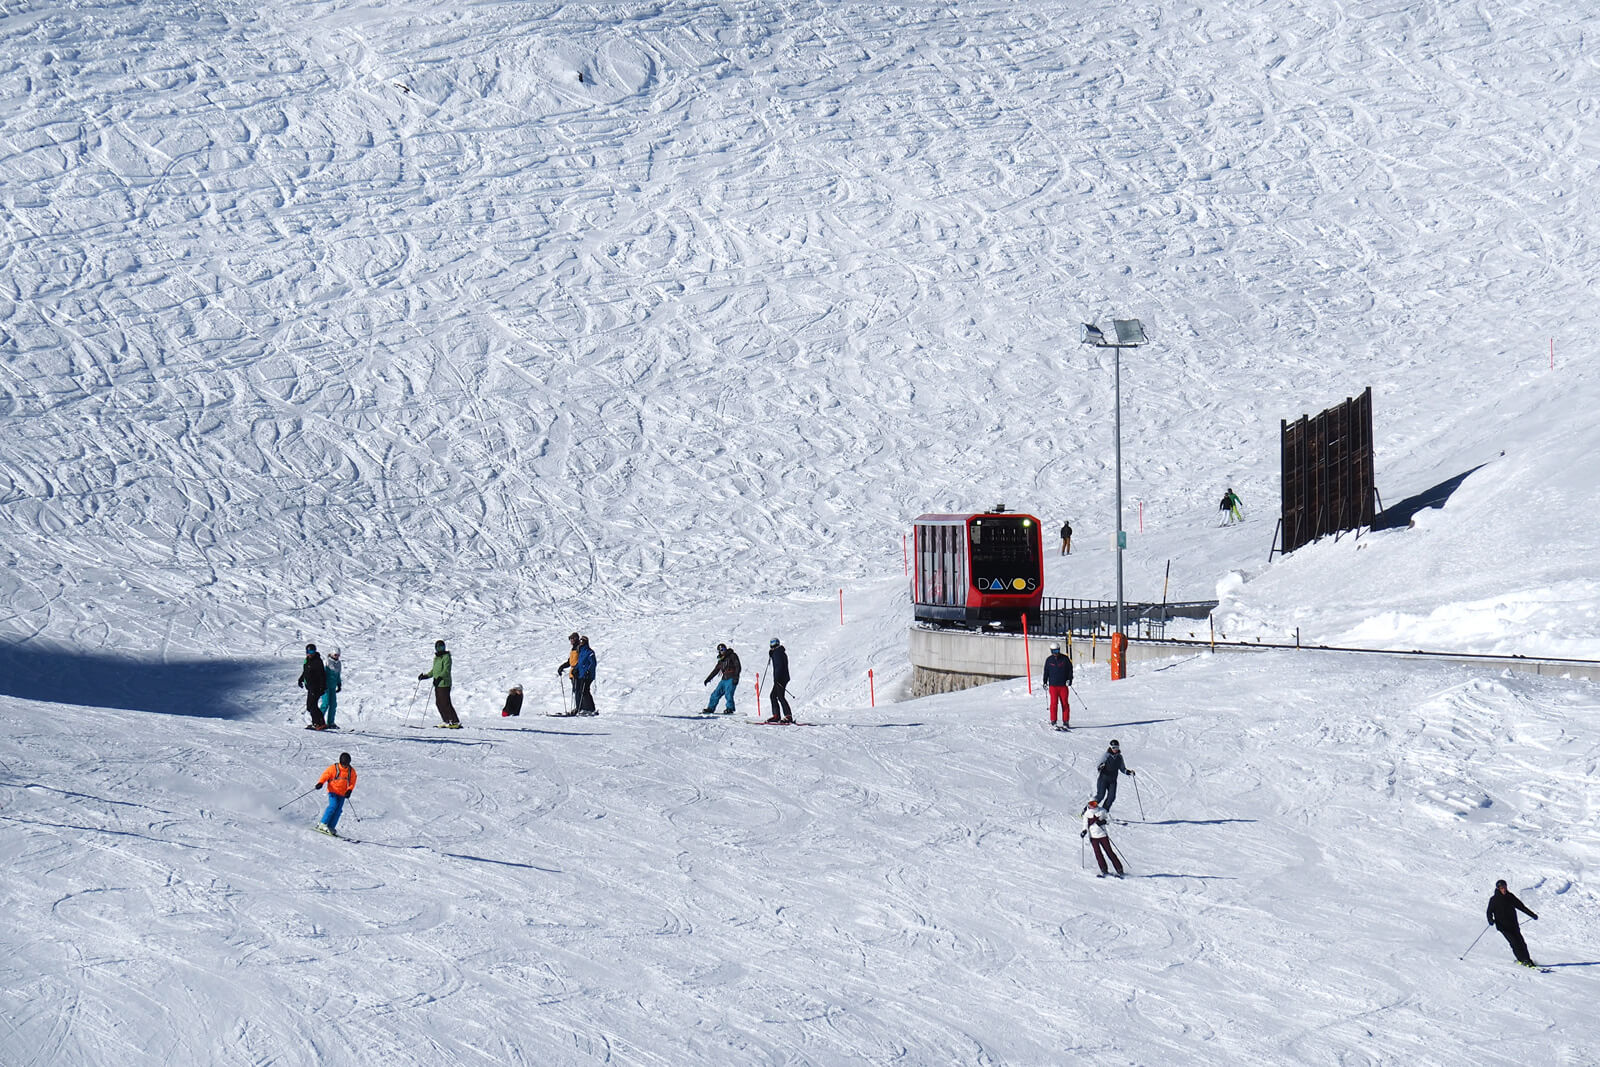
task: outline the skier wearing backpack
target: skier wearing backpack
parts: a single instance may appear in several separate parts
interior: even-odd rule
[[[326,728],[334,730],[340,729],[336,723],[337,695],[342,689],[342,667],[340,650],[336,647],[325,664],[325,690],[321,698],[321,709],[324,715]]]
[[[329,766],[316,783],[315,788],[320,791],[327,784],[329,794],[328,803],[318,827],[320,831],[331,836],[338,836],[336,828],[345,803],[355,787],[357,775],[352,766],[350,753],[340,753],[338,762]]]
[[[579,636],[578,657],[574,672],[573,681],[575,692],[575,715],[590,716],[598,714],[592,696],[592,686],[595,679],[597,664],[597,658],[590,646],[588,636]]]
[[[1524,905],[1508,888],[1506,880],[1501,879],[1496,882],[1495,890],[1488,903],[1486,913],[1487,921],[1501,932],[1510,946],[1518,963],[1527,967],[1536,967],[1521,933],[1517,911],[1521,911],[1536,921],[1539,917]]]
[[[710,684],[712,677],[721,676],[719,683],[710,696],[707,706],[701,714],[715,714],[718,701],[725,699],[726,703],[722,714],[733,714],[735,710],[735,693],[740,676],[741,666],[739,658],[735,652],[725,644],[718,644],[717,649],[717,660],[712,670],[702,684]]]
[[[1043,666],[1043,684],[1047,689],[1049,696],[1050,724],[1060,730],[1070,729],[1070,708],[1067,690],[1073,679],[1073,668],[1070,658],[1062,652],[1059,644],[1054,644]],[[1061,711],[1060,725],[1057,727],[1057,711],[1058,703]]]
[[[438,726],[442,728],[460,729],[461,725],[451,699],[452,675],[451,677],[452,657],[443,640],[437,640],[435,644],[433,664],[429,671],[419,674],[418,680],[431,679],[436,705],[442,721]]]
[[[769,662],[771,666],[770,680],[771,678],[770,700],[772,711],[771,717],[764,722],[771,724],[793,724],[792,710],[786,696],[786,688],[790,680],[790,672],[786,649],[775,636],[769,643]]]
[[[1118,773],[1133,776],[1135,772],[1126,768],[1120,750],[1119,742],[1113,738],[1097,768],[1097,781],[1095,801],[1101,804],[1101,810],[1108,816],[1116,798]]]
[[[1099,807],[1097,801],[1089,800],[1083,815],[1084,826],[1080,833],[1080,837],[1088,836],[1100,870],[1098,877],[1105,877],[1108,872],[1106,859],[1109,857],[1116,870],[1116,876],[1120,878],[1124,876],[1125,872],[1121,861],[1112,847],[1106,827],[1107,816]]]
[[[302,671],[297,681],[297,686],[306,690],[306,709],[312,721],[305,729],[323,730],[327,728],[320,706],[320,699],[327,688],[327,678],[325,666],[314,643],[307,643]]]

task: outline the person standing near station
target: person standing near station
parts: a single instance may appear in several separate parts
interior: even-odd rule
[[[442,720],[438,727],[460,729],[461,725],[451,698],[452,674],[452,654],[447,650],[445,641],[437,640],[435,644],[433,664],[429,671],[419,674],[418,680],[431,679],[436,705]]]
[[[1115,867],[1117,878],[1123,877],[1125,872],[1121,861],[1112,847],[1106,827],[1107,818],[1095,800],[1090,800],[1083,814],[1084,827],[1080,832],[1080,837],[1087,836],[1093,849],[1100,872],[1097,877],[1105,877],[1108,872],[1107,857]]]
[[[1070,554],[1071,546],[1072,529],[1070,522],[1064,521],[1060,531],[1061,541],[1061,548],[1060,555]]]
[[[1486,914],[1488,922],[1500,931],[1510,946],[1518,963],[1527,967],[1536,967],[1521,933],[1517,911],[1521,911],[1537,922],[1538,916],[1524,905],[1508,888],[1506,880],[1501,879],[1496,882],[1495,889],[1488,903]]]
[[[720,681],[711,694],[707,706],[701,714],[715,714],[718,700],[726,700],[722,714],[733,714],[735,710],[735,693],[739,680],[741,668],[740,660],[735,651],[725,644],[718,644],[717,649],[717,660],[703,684],[710,684],[712,678],[720,675]]]
[[[1100,806],[1103,813],[1108,816],[1116,798],[1118,773],[1134,776],[1134,771],[1127,769],[1122,757],[1118,740],[1114,739],[1109,742],[1108,749],[1097,767],[1097,782],[1095,800]]]
[[[1053,727],[1059,730],[1070,730],[1069,687],[1073,680],[1073,666],[1069,657],[1061,652],[1060,644],[1054,644],[1043,666],[1043,684],[1048,691],[1050,722]],[[1058,703],[1060,708],[1060,724],[1057,726],[1057,711]]]
[[[329,766],[316,783],[315,789],[321,790],[325,784],[328,788],[328,803],[317,829],[323,833],[337,837],[336,828],[346,801],[353,791],[357,776],[351,763],[351,757],[348,751],[340,754],[338,762]]]
[[[765,721],[770,724],[793,724],[792,710],[786,696],[786,689],[790,679],[790,670],[786,649],[775,636],[769,643],[769,655],[771,688],[770,689],[771,717]]]
[[[305,729],[322,730],[327,729],[320,706],[320,700],[327,687],[327,678],[325,666],[314,643],[308,643],[305,648],[305,657],[302,670],[296,685],[306,691],[306,709],[311,718],[311,723]]]

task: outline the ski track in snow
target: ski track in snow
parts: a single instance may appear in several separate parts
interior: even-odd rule
[[[0,685],[1,1061],[23,1063],[1579,1063],[1592,1058],[1595,957],[1593,686],[1454,668],[1284,654],[1192,658],[1114,686],[1085,664],[1070,735],[1048,734],[1023,681],[905,704],[907,591],[894,544],[915,514],[1007,504],[1077,528],[1074,555],[1048,560],[1049,594],[1110,597],[1112,361],[1075,343],[1078,322],[1140,315],[1153,343],[1121,359],[1129,597],[1222,598],[1218,631],[1242,638],[1600,657],[1593,462],[1594,62],[1585,7],[1271,2],[1249,9],[1144,4],[475,5],[438,11],[315,0],[248,10],[189,0],[0,8],[0,537],[0,635],[63,673],[93,652],[283,666],[229,690],[160,695],[181,716],[23,700]],[[1319,543],[1268,564],[1280,424],[1374,387],[1380,488],[1390,504],[1467,474],[1448,502],[1394,531]],[[1071,859],[1073,830],[1110,730],[1141,774],[1123,783],[1113,835],[1135,877],[1099,883]],[[306,639],[346,649],[340,737],[303,733],[293,662]],[[1459,960],[1501,875],[1542,915],[1527,934],[1550,977],[1514,973],[1496,933]],[[765,640],[777,633],[794,653],[796,712],[819,729],[749,730]],[[575,625],[600,650],[599,719],[543,719],[567,697],[553,670]],[[313,835],[320,793],[290,804],[343,745],[363,775],[339,843]],[[453,645],[464,732],[438,731],[417,675],[437,635]],[[738,714],[691,722],[716,641],[746,657]],[[1246,525],[1217,530],[1214,500],[1229,482],[1246,496]],[[529,707],[515,724],[491,710],[519,678]]]

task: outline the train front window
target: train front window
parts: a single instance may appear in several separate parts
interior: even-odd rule
[[[978,591],[1021,594],[1032,592],[1037,588],[1040,566],[1038,531],[1035,523],[1029,518],[1008,516],[973,519],[969,524],[972,584]]]

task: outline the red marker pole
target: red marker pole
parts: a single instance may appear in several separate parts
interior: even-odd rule
[[[869,699],[872,707],[875,707],[875,693],[874,674],[873,670],[869,668],[868,672],[869,686]]]
[[[844,625],[843,592],[842,588],[839,589],[839,608],[840,626]]]
[[[1138,504],[1138,512],[1139,532],[1143,534],[1143,505],[1141,499]]]
[[[1031,650],[1029,646],[1027,618],[1026,612],[1022,614],[1022,629],[1024,640],[1025,664],[1025,668],[1027,675],[1028,692],[1031,696],[1033,692],[1031,684]]]

